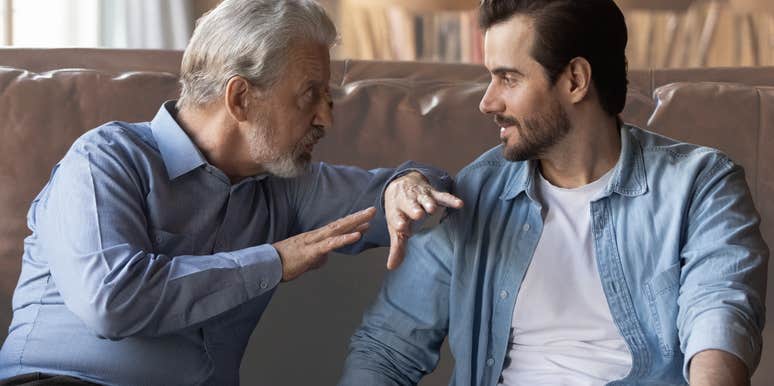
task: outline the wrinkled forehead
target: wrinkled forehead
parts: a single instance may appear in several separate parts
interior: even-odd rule
[[[533,45],[535,34],[534,23],[532,19],[523,15],[516,15],[507,20],[496,24],[486,31],[484,39],[484,44],[485,66],[491,71],[497,68],[505,67],[524,66],[528,65],[535,60],[532,60],[531,51]]]
[[[288,61],[284,72],[291,78],[312,80],[327,83],[330,77],[330,59],[329,48],[325,44],[309,41],[293,43],[289,48]]]

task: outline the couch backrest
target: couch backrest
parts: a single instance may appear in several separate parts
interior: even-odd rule
[[[178,95],[177,77],[180,51],[74,50],[0,50],[0,74],[0,266],[0,341],[10,320],[10,296],[18,278],[24,236],[28,234],[25,217],[28,205],[46,181],[51,168],[81,133],[109,120],[144,121],[151,119],[161,103]],[[484,68],[476,65],[346,61],[336,61],[332,67],[332,83],[336,106],[334,126],[316,150],[316,157],[324,161],[371,167],[395,165],[408,158],[456,171],[497,142],[498,130],[492,119],[478,112],[478,103],[490,78]],[[774,135],[774,68],[632,71],[625,120],[676,138],[719,148],[743,165],[759,211],[763,217],[763,233],[769,245],[774,245]],[[343,347],[330,356],[335,378],[348,337],[376,287],[367,285],[340,289],[344,294],[329,293],[330,299],[351,298],[355,307],[349,307],[340,333],[332,335]],[[373,258],[366,274],[375,277],[374,282],[383,274],[383,257]],[[336,272],[338,282],[362,280],[355,277],[365,273]],[[774,370],[762,368],[756,378],[774,379]],[[774,295],[771,287],[768,299],[770,320],[774,309]],[[763,363],[774,361],[771,349],[766,350]],[[772,328],[766,330],[768,345],[774,344]],[[269,323],[279,324],[279,320],[270,318]]]

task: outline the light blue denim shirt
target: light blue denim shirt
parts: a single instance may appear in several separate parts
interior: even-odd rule
[[[768,251],[759,231],[759,219],[741,169],[716,150],[682,143],[630,126],[621,128],[622,153],[602,197],[591,204],[592,237],[603,290],[616,325],[632,354],[633,364],[628,377],[610,384],[686,384],[688,359],[704,349],[722,349],[741,358],[751,371],[757,367],[761,351]],[[536,162],[506,162],[499,146],[486,153],[459,173],[454,191],[466,203],[463,209],[450,212],[441,225],[410,240],[406,259],[398,270],[389,274],[378,297],[353,337],[341,385],[412,385],[437,366],[440,346],[446,336],[456,363],[451,385],[496,385],[504,364],[515,300],[541,234],[543,219],[534,191]]]
[[[237,385],[239,366],[247,341],[282,277],[281,261],[271,243],[321,226],[344,215],[372,205],[380,205],[383,188],[389,180],[409,170],[419,170],[438,188],[450,187],[451,179],[444,173],[408,162],[397,169],[362,170],[358,168],[315,164],[310,172],[296,179],[282,179],[262,174],[232,185],[225,174],[208,163],[174,119],[174,102],[164,104],[152,122],[137,124],[114,122],[90,131],[77,140],[52,173],[50,181],[32,204],[27,219],[33,234],[26,239],[20,279],[13,298],[14,317],[0,355],[0,379],[31,372],[65,374],[104,384],[127,385]],[[382,210],[360,242],[341,251],[352,253],[389,242]]]

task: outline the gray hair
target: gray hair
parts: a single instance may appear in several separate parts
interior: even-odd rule
[[[287,62],[288,50],[294,42],[305,41],[318,42],[331,48],[338,40],[336,27],[321,5],[312,0],[224,0],[215,8],[199,19],[192,37],[183,55],[180,78],[181,94],[177,104],[177,108],[203,106],[222,96],[229,79],[237,75],[244,77],[254,85],[263,89],[271,88],[278,80]]]

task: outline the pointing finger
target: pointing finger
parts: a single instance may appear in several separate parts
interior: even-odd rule
[[[455,196],[449,193],[436,191],[431,189],[431,194],[437,203],[446,207],[455,208],[461,208],[464,204],[462,200]]]
[[[388,257],[387,265],[387,269],[392,270],[397,268],[402,262],[404,258],[405,254],[405,243],[408,236],[403,233],[394,233],[394,235],[391,239],[390,247],[390,251]]]

